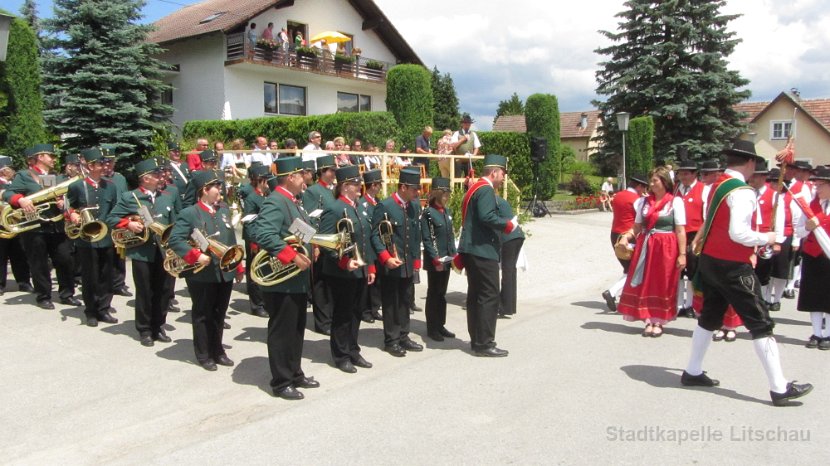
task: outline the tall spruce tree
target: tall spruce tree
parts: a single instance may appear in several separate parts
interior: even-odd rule
[[[65,149],[72,150],[112,143],[119,156],[126,156],[128,164],[153,149],[152,138],[155,130],[163,127],[172,111],[171,107],[161,104],[160,95],[169,87],[161,81],[161,73],[165,65],[153,57],[161,51],[158,46],[144,41],[151,26],[138,24],[144,0],[54,0],[54,18],[43,21],[47,33],[43,41],[53,53],[45,56],[44,91],[50,96],[49,107],[44,113],[51,130],[62,136]]]
[[[618,168],[621,143],[615,114],[624,110],[633,117],[649,115],[653,118],[655,135],[654,146],[656,159],[676,160],[678,148],[685,147],[690,157],[697,160],[716,156],[741,130],[740,116],[732,106],[749,97],[750,91],[739,89],[749,83],[739,73],[728,69],[726,60],[740,40],[726,26],[738,16],[720,14],[725,0],[696,1],[692,0],[630,0],[625,3],[626,10],[616,15],[620,20],[617,32],[599,31],[615,44],[597,49],[597,53],[608,57],[597,73],[597,93],[608,98],[604,101],[593,101],[603,114],[604,120],[600,135],[602,149],[595,159],[608,175]]]
[[[447,73],[442,75],[435,66],[432,72],[432,85],[434,101],[434,126],[437,132],[447,129],[458,129],[460,120],[459,102],[451,75]]]
[[[494,120],[494,124],[497,118],[501,116],[514,115],[523,115],[525,111],[523,102],[515,92],[514,92],[509,100],[503,100],[499,102]]]

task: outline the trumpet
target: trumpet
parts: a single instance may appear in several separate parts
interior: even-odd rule
[[[24,197],[33,202],[36,211],[29,213],[20,208],[14,209],[10,204],[6,204],[0,213],[0,225],[10,234],[14,236],[24,232],[33,230],[40,227],[41,222],[60,222],[63,218],[63,213],[59,212],[53,216],[46,216],[46,212],[57,205],[57,200],[67,193],[70,185],[76,181],[83,179],[80,175],[69,179],[49,188],[44,189]]]
[[[71,239],[81,239],[88,242],[96,242],[102,240],[106,235],[108,231],[108,227],[105,223],[95,219],[95,213],[99,208],[96,206],[84,208],[79,210],[81,220],[77,224],[70,222],[65,222],[64,229],[67,236]]]
[[[263,249],[256,254],[251,263],[250,273],[252,281],[261,286],[273,286],[288,280],[302,272],[294,263],[284,264]],[[337,251],[340,257],[345,251],[347,241],[345,232],[339,232],[334,234],[314,234],[309,242],[320,247]],[[295,235],[284,238],[284,242],[290,247],[294,248],[297,253],[308,256],[308,252]]]
[[[348,252],[351,252],[352,258],[357,262],[359,267],[365,266],[366,264],[362,257],[359,246],[356,241],[353,221],[349,218],[346,210],[344,208],[344,217],[336,222],[336,229],[338,233],[342,234],[344,238],[348,243],[343,245],[342,251],[339,251],[339,257]]]
[[[384,220],[381,220],[378,225],[378,231],[382,242],[387,250],[393,258],[397,258],[398,256],[393,236],[394,234],[394,226],[388,218],[388,214],[384,213]]]

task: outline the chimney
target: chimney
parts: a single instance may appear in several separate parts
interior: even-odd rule
[[[588,124],[588,117],[587,113],[582,113],[580,119],[579,127],[583,129],[586,129]]]
[[[790,93],[794,96],[795,100],[800,101],[800,91],[796,88],[791,88]]]

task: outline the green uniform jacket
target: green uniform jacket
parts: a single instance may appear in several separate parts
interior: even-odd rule
[[[243,205],[242,217],[244,217],[252,214],[258,216],[261,210],[265,197],[248,184],[241,187],[238,192]],[[243,222],[243,241],[251,242],[255,236],[254,231],[256,222],[254,221]],[[245,186],[251,187],[245,190]]]
[[[502,219],[511,220],[514,216],[512,208],[507,200],[500,196],[496,196],[497,208],[498,214]],[[515,239],[522,238],[526,238],[522,228],[516,228],[509,233],[502,232],[502,243]]]
[[[205,236],[215,240],[229,247],[237,244],[234,230],[230,224],[231,216],[228,208],[220,207],[213,215],[204,209],[200,203],[181,210],[176,220],[169,241],[169,248],[190,263],[198,258],[197,250],[189,242],[193,230],[198,228]],[[222,272],[218,266],[218,260],[212,253],[204,252],[212,257],[211,263],[197,274],[192,275],[187,278],[194,281],[216,283],[233,281],[237,271]]]
[[[302,194],[302,202],[304,210],[309,214],[318,209],[324,210],[328,204],[334,200],[333,191],[322,184],[319,180],[318,182],[307,188]],[[316,218],[311,218],[312,224],[318,231],[320,228],[320,217]]]
[[[266,250],[273,257],[286,259],[283,264],[290,262],[294,255],[291,251],[283,251],[288,247],[283,239],[292,234],[289,229],[294,219],[299,218],[310,224],[310,219],[304,210],[291,198],[278,189],[271,192],[264,200],[259,215],[254,223],[253,238],[260,250]],[[263,292],[273,292],[290,294],[308,293],[310,278],[310,268],[289,279],[276,285],[267,287],[259,286]],[[310,245],[305,245],[310,259],[312,254]]]
[[[116,193],[118,197],[125,192],[129,190],[128,184],[126,178],[121,174],[115,171],[111,177],[105,176],[101,178],[111,181],[115,185],[116,189]]]
[[[171,171],[173,179],[173,182],[178,190],[179,195],[182,200],[184,200],[184,196],[187,191],[187,186],[189,185],[190,171],[186,163],[182,163],[177,166],[174,162],[171,161]]]
[[[35,193],[44,189],[40,183],[34,178],[37,172],[33,169],[27,169],[19,171],[3,193],[3,200],[11,204],[13,199],[19,194],[24,196]],[[63,220],[56,222],[42,222],[39,229],[33,230],[45,233],[61,233],[65,230]],[[50,217],[57,216],[60,212],[56,207],[52,207],[43,214],[44,217]],[[68,178],[62,175],[56,175],[56,184],[64,181]]]
[[[125,227],[127,217],[138,214],[139,206],[147,206],[155,221],[164,225],[172,225],[177,217],[179,212],[177,206],[181,201],[173,186],[169,186],[175,190],[162,190],[156,195],[155,202],[152,202],[149,194],[145,194],[142,190],[138,189],[124,193],[120,196],[117,203],[107,218],[107,222],[112,230],[120,226]],[[155,262],[155,251],[158,246],[156,236],[152,233],[149,240],[142,245],[126,249],[126,254],[129,258],[146,262]]]
[[[420,269],[420,250],[421,236],[420,221],[421,209],[418,201],[411,202],[406,205],[406,210],[397,202],[398,196],[395,194],[379,202],[375,207],[372,218],[372,229],[371,242],[382,266],[392,251],[387,251],[380,237],[378,227],[381,221],[387,219],[393,224],[393,238],[398,258],[403,261],[402,265],[395,269],[389,269],[384,266],[380,267],[383,275],[398,277],[412,277],[415,269]]]
[[[84,208],[97,206],[97,210],[95,214],[95,218],[105,223],[110,213],[117,201],[116,187],[114,183],[106,179],[102,178],[97,188],[93,187],[86,179],[77,181],[70,185],[67,195],[68,207],[77,211]],[[100,241],[90,242],[77,238],[73,243],[78,247],[107,248],[114,247],[109,232]]]
[[[360,252],[362,259],[368,265],[359,268],[354,271],[349,271],[344,268],[348,258],[354,258],[353,253],[347,253],[346,258],[342,260],[337,257],[336,251],[322,249],[323,258],[322,273],[325,275],[342,278],[360,278],[367,277],[368,272],[374,271],[375,254],[370,242],[371,230],[371,219],[361,204],[352,207],[341,199],[337,199],[330,203],[322,215],[320,233],[325,234],[337,233],[336,224],[347,215],[352,222],[354,231],[353,240]]]
[[[423,210],[420,225],[423,245],[424,247],[424,269],[430,271],[435,271],[435,263],[437,259],[448,256],[453,257],[457,253],[453,228],[452,215],[450,210],[446,207],[442,211],[431,206]],[[451,263],[444,263],[444,270],[448,270]],[[432,225],[432,233],[430,230],[430,225]]]
[[[469,200],[466,214],[462,226],[462,231],[459,243],[458,251],[464,253],[491,260],[500,260],[501,234],[505,229],[510,219],[506,219],[499,216],[496,206],[496,193],[491,185],[482,179],[469,189],[475,190]]]

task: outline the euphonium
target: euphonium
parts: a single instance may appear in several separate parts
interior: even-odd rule
[[[393,225],[388,218],[388,214],[384,213],[384,220],[381,220],[378,225],[378,229],[381,240],[390,255],[394,258],[398,258],[396,247],[394,243],[394,230]]]
[[[261,286],[272,286],[283,282],[299,274],[301,270],[293,263],[284,264],[263,249],[256,254],[251,263],[250,273],[252,281]],[[338,255],[342,255],[347,241],[344,232],[339,232],[334,234],[314,234],[309,242],[320,247],[338,251]],[[293,247],[298,253],[308,256],[308,252],[295,236],[291,235],[283,239],[289,247]]]
[[[344,244],[338,255],[341,256],[345,253],[351,253],[352,258],[357,262],[359,267],[365,266],[366,264],[362,257],[359,246],[356,241],[353,221],[348,216],[344,208],[345,217],[339,220],[336,224],[336,230],[343,235],[348,244]]]
[[[165,249],[164,254],[163,268],[172,276],[178,278],[183,274],[188,273],[197,273],[202,270],[205,266],[195,262],[193,265],[189,264],[170,249]]]
[[[108,226],[104,223],[95,219],[94,213],[99,208],[96,206],[81,209],[78,211],[81,217],[79,223],[75,224],[71,222],[65,222],[65,234],[71,239],[81,239],[88,242],[96,242],[102,240],[106,235],[108,231]]]
[[[141,216],[134,214],[129,217],[131,222],[135,221],[141,223],[144,227],[141,233],[135,233],[126,228],[118,228],[112,230],[111,237],[117,247],[126,248],[131,248],[139,246],[145,243],[149,240],[150,230],[144,224]]]
[[[15,235],[38,228],[41,222],[57,222],[63,219],[63,213],[60,212],[53,216],[49,217],[43,216],[49,209],[56,205],[57,199],[65,195],[68,191],[70,185],[76,181],[81,180],[83,177],[79,175],[62,182],[54,186],[42,190],[24,197],[34,203],[35,211],[31,213],[27,213],[21,208],[14,209],[10,204],[5,205],[0,213],[0,225],[10,234]]]
[[[165,225],[158,222],[154,222],[145,228],[156,235],[160,246],[165,248],[169,239],[170,234],[172,231],[173,225]]]

